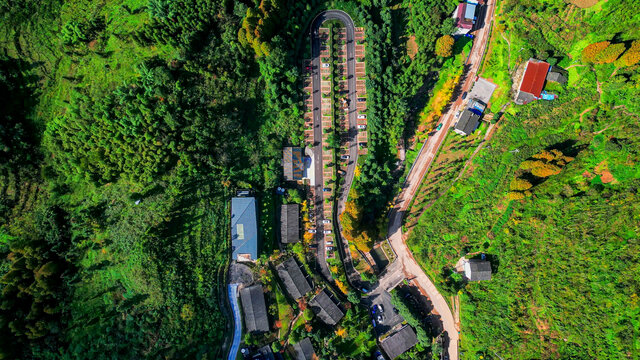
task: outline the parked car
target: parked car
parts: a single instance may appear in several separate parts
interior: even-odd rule
[[[332,251],[333,249],[333,247],[331,246],[329,246],[327,247],[326,248],[327,251]]]
[[[330,224],[331,222],[331,220],[324,219],[323,221],[322,219],[322,223],[325,224]]]
[[[366,102],[366,98],[358,98],[357,101],[360,102]]]
[[[309,229],[308,231],[307,229],[308,233],[316,234],[315,233],[317,232],[316,229]]]
[[[316,244],[310,244],[309,247],[311,249],[317,249],[318,245]]]
[[[372,308],[372,313],[375,314],[379,311],[378,305],[373,305]]]
[[[333,190],[330,188],[323,188],[323,192],[330,192]]]
[[[343,160],[347,160],[351,157],[348,155],[342,155],[341,158]]]
[[[366,119],[366,115],[364,114],[360,114],[356,117],[359,119]]]
[[[361,129],[366,129],[366,125],[361,124],[357,126],[357,128],[363,130]]]
[[[323,233],[327,235],[330,234],[332,234],[332,231],[330,230],[324,230]]]
[[[383,321],[384,317],[383,316],[379,314],[377,317],[377,320],[379,323]]]
[[[443,125],[441,122],[440,124],[438,124],[437,128],[436,126],[436,131],[442,130],[441,129]]]
[[[466,90],[465,93],[464,91],[461,98],[464,100],[465,98],[466,100],[467,94]]]
[[[381,305],[380,303],[379,308],[381,314],[384,313],[384,308],[382,304]]]
[[[331,241],[327,241],[326,244],[327,245],[331,246],[332,244],[333,246],[333,242]]]
[[[323,68],[327,68],[331,66],[330,65],[329,63],[323,63],[322,66]]]

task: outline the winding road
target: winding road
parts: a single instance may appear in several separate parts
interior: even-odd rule
[[[312,61],[312,89],[313,111],[314,145],[313,151],[315,167],[316,229],[324,229],[323,196],[324,183],[323,178],[322,141],[317,139],[322,139],[322,100],[320,68],[321,64],[320,58],[321,44],[319,34],[319,28],[325,21],[338,20],[346,27],[347,62],[348,110],[349,129],[347,129],[348,139],[349,158],[342,192],[338,199],[337,214],[343,211],[354,176],[358,155],[357,128],[357,111],[355,41],[355,29],[353,21],[347,13],[337,10],[327,10],[317,15],[312,22],[310,30]],[[340,249],[348,279],[354,287],[361,288],[361,282],[359,274],[355,271],[348,246],[339,233],[336,238],[340,243]],[[319,244],[317,258],[322,272],[326,279],[331,279],[331,275],[326,262],[326,246],[323,234],[319,231],[316,236]],[[341,226],[337,215],[338,227],[341,232]]]
[[[441,119],[442,129],[424,143],[409,173],[400,193],[396,198],[389,216],[388,239],[397,256],[396,260],[390,265],[381,279],[379,287],[385,290],[394,286],[404,278],[414,282],[420,291],[430,299],[434,307],[434,312],[440,315],[448,344],[449,359],[458,360],[459,324],[456,323],[448,303],[419,265],[406,244],[402,231],[402,221],[404,214],[417,191],[425,175],[428,171],[447,133],[456,122],[455,114],[463,109],[463,101],[459,96]],[[495,1],[486,3],[486,9],[482,9],[485,18],[478,20],[482,27],[476,30],[474,43],[466,62],[469,69],[462,81],[459,92],[465,92],[470,90],[474,82],[489,39],[491,24],[493,20]]]

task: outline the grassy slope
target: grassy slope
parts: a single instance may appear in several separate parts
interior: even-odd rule
[[[615,68],[610,65],[591,70],[587,67],[569,68],[569,90],[554,88],[561,98],[552,103],[542,102],[509,109],[488,149],[482,150],[474,161],[473,173],[463,178],[422,217],[409,242],[423,267],[445,292],[455,292],[457,288],[449,282],[448,273],[460,256],[480,251],[489,255],[494,267],[494,276],[490,282],[471,284],[462,291],[462,350],[489,358],[499,355],[504,359],[545,358],[631,358],[638,347],[638,283],[634,274],[640,270],[637,259],[640,252],[638,219],[637,188],[640,184],[640,172],[635,164],[640,160],[637,150],[640,146],[637,106],[631,99],[635,89],[630,83],[609,80]],[[538,151],[551,145],[578,152],[575,160],[560,173],[533,189],[534,196],[519,202],[508,202],[506,195],[519,163]],[[568,52],[569,56],[560,60],[562,67],[574,64],[585,44],[608,37],[595,29],[585,40],[548,35],[547,41]],[[604,14],[587,11],[583,14],[565,13],[570,21],[597,22]],[[501,58],[487,64],[503,64],[485,71],[506,71],[507,52],[494,52]],[[610,16],[621,2],[611,0],[602,11]],[[538,24],[543,22],[551,15],[538,13]],[[604,184],[608,172],[614,177],[614,181]],[[602,96],[596,90],[596,79],[601,83]],[[637,69],[622,69],[632,77]]]

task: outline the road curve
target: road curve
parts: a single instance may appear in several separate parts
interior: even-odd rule
[[[323,206],[323,186],[322,141],[317,139],[322,139],[322,101],[320,67],[320,40],[318,34],[318,30],[325,21],[337,20],[343,23],[346,29],[347,51],[347,76],[349,105],[348,110],[349,127],[347,131],[349,143],[349,159],[342,192],[338,199],[337,215],[343,211],[353,179],[358,155],[357,130],[357,102],[355,64],[355,29],[353,21],[347,13],[337,10],[327,10],[317,15],[312,22],[310,30],[312,59],[312,97],[313,101],[314,155],[316,183],[315,187],[316,201],[316,229],[323,229],[322,219],[324,221]],[[360,289],[361,283],[359,274],[355,271],[348,246],[341,234],[336,234],[336,239],[341,242],[341,251],[347,277],[352,285]],[[329,280],[331,275],[326,262],[324,236],[319,230],[317,237],[319,246],[317,257],[322,273]],[[338,221],[337,229],[342,230],[339,220],[339,216],[335,216]]]
[[[433,304],[435,312],[440,315],[444,330],[447,334],[449,359],[458,360],[459,325],[455,321],[448,304],[442,295],[415,260],[404,240],[402,232],[402,222],[403,216],[436,155],[449,130],[456,123],[455,114],[462,109],[463,102],[461,98],[457,98],[448,111],[442,116],[441,121],[443,128],[434,137],[429,137],[423,146],[410,171],[400,193],[394,201],[394,206],[389,216],[388,238],[398,257],[380,282],[382,284],[389,284],[394,283],[400,273],[413,281],[424,294],[428,296]],[[474,43],[466,63],[470,68],[461,87],[462,92],[469,91],[475,79],[489,39],[490,29],[493,18],[495,3],[492,1],[487,3],[486,13],[489,19],[479,19],[484,26],[476,31]]]

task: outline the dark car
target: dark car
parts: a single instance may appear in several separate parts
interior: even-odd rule
[[[467,92],[464,92],[462,95],[462,99],[464,100],[466,98],[467,94]]]
[[[323,191],[326,192],[330,192],[333,190],[330,188],[323,188]]]

